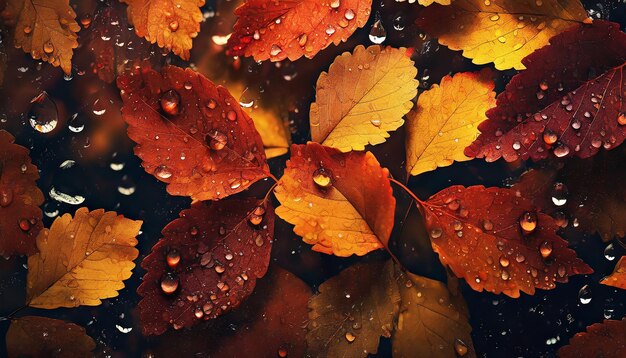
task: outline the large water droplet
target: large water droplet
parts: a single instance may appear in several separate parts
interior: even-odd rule
[[[163,111],[170,116],[174,116],[179,114],[180,108],[180,103],[181,99],[179,94],[175,89],[170,89],[162,94],[160,100],[160,104]]]
[[[210,147],[212,149],[218,151],[222,150],[226,145],[228,141],[228,139],[226,135],[216,130],[211,130],[207,135],[205,139],[205,140]]]
[[[58,110],[56,105],[52,99],[48,95],[45,91],[40,94],[31,100],[31,106],[28,115],[29,122],[32,128],[41,133],[48,133],[54,130],[58,123]]]
[[[372,43],[376,44],[380,44],[384,42],[386,39],[387,34],[385,29],[380,19],[377,19],[374,24],[373,24],[369,34],[369,39]]]
[[[537,225],[537,217],[536,213],[529,211],[525,211],[522,215],[519,220],[519,223],[522,230],[525,234],[529,234],[531,233],[536,229]]]
[[[322,188],[327,188],[331,186],[332,186],[332,178],[331,174],[327,169],[323,168],[318,168],[313,174],[313,180],[316,185]]]
[[[562,183],[558,182],[553,185],[553,187],[551,197],[552,201],[555,206],[562,206],[566,204],[567,202],[568,191],[566,185]]]
[[[612,261],[615,259],[616,255],[615,249],[612,243],[606,247],[604,251],[604,255],[607,260]]]
[[[588,304],[591,302],[592,298],[592,294],[590,289],[588,285],[584,285],[579,291],[578,295],[579,301],[583,304]]]
[[[553,248],[552,243],[548,241],[545,241],[540,244],[539,249],[541,255],[544,259],[548,258],[551,254],[553,250]]]
[[[162,278],[160,283],[161,289],[165,294],[170,295],[177,291],[179,284],[179,279],[177,275],[173,273],[169,272],[165,274],[164,274]]]
[[[163,165],[159,165],[155,170],[155,172],[154,172],[157,177],[161,179],[167,179],[171,177],[172,175],[172,173],[167,166]]]
[[[172,250],[169,250],[166,256],[166,261],[169,267],[173,268],[177,266],[179,264],[181,257],[179,251],[175,249],[170,249]]]

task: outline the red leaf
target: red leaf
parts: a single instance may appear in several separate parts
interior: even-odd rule
[[[587,327],[587,331],[578,333],[570,340],[570,344],[559,349],[558,354],[559,358],[572,358],[576,357],[583,358],[591,357],[614,358],[623,358],[626,354],[626,317],[621,320],[606,320],[602,323],[597,323]]]
[[[488,119],[478,127],[482,133],[474,143],[466,148],[465,154],[471,157],[484,158],[488,161],[495,161],[501,157],[510,162],[520,158],[538,160],[546,158],[552,153],[557,157],[574,156],[584,158],[592,156],[602,148],[611,149],[622,143],[626,137],[626,132],[623,127],[626,123],[626,104],[623,99],[623,94],[626,89],[623,73],[626,57],[626,34],[622,33],[617,24],[599,20],[590,25],[581,25],[552,38],[549,45],[526,57],[523,62],[527,69],[514,77],[497,99],[497,107],[487,112]]]
[[[42,228],[42,212],[39,207],[44,201],[43,194],[36,185],[36,180],[40,178],[37,167],[32,164],[27,149],[14,143],[14,137],[4,130],[0,130],[0,256],[8,257],[14,255],[31,255],[37,252],[35,239]]]
[[[134,152],[142,159],[145,170],[160,180],[168,183],[167,192],[173,195],[191,196],[193,200],[217,200],[244,190],[256,181],[268,176],[269,170],[266,161],[262,142],[251,119],[224,87],[215,85],[203,76],[189,69],[185,70],[174,66],[167,66],[159,73],[151,68],[141,69],[135,68],[132,72],[119,77],[118,83],[124,103],[122,110],[124,120],[129,124],[128,135],[138,144]]]
[[[498,294],[503,293],[511,297],[519,297],[521,291],[531,295],[535,293],[535,288],[546,289],[555,289],[555,282],[567,282],[570,275],[593,273],[592,269],[576,257],[576,253],[567,247],[567,242],[556,235],[557,225],[551,217],[537,210],[529,200],[517,196],[512,189],[452,186],[436,194],[422,205],[433,248],[439,255],[442,263],[449,266],[457,277],[465,278],[469,285],[476,291],[484,290]]]
[[[336,45],[346,40],[356,29],[365,25],[371,12],[371,0],[348,0],[324,2],[312,0],[273,1],[267,0],[248,0],[234,12],[239,18],[233,29],[234,31],[228,43],[230,56],[253,56],[256,61],[270,60],[279,61],[287,59],[294,61],[303,56],[311,58],[332,43]]]
[[[176,328],[189,327],[200,321],[214,318],[236,307],[252,293],[257,279],[265,275],[269,263],[274,223],[274,212],[270,204],[253,198],[238,199],[234,198],[217,202],[201,202],[193,204],[191,208],[182,211],[179,218],[168,224],[162,231],[163,237],[152,249],[151,253],[142,261],[142,267],[148,271],[137,291],[143,298],[138,305],[144,334],[162,334],[170,324]]]

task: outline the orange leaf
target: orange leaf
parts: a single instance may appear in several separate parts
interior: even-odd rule
[[[517,196],[515,191],[511,189],[452,186],[436,194],[423,204],[423,212],[430,235],[433,248],[439,255],[442,263],[450,267],[457,277],[465,278],[469,285],[476,291],[484,290],[498,294],[503,293],[514,298],[519,297],[521,291],[531,295],[535,294],[535,288],[546,289],[554,289],[556,282],[568,282],[568,276],[593,273],[592,269],[577,257],[575,252],[567,247],[567,242],[555,234],[558,227],[553,218],[537,210],[530,200]]]
[[[346,40],[356,29],[365,25],[370,15],[372,0],[340,0],[322,2],[318,0],[300,0],[284,1],[262,0],[248,0],[234,12],[239,18],[234,27],[234,32],[228,42],[230,55],[237,56],[252,56],[257,61],[267,60],[280,61],[287,58],[292,61],[296,60],[303,56],[311,58],[332,43],[336,45]]]
[[[57,218],[49,229],[42,230],[37,237],[38,253],[28,258],[27,297],[27,304],[32,307],[51,309],[59,307],[76,307],[81,305],[96,306],[101,304],[101,299],[115,297],[124,286],[123,281],[129,278],[135,265],[133,261],[138,255],[138,251],[135,247],[137,243],[136,239],[142,222],[127,219],[120,215],[100,209],[89,212],[87,208],[78,208],[73,219],[69,213]]]
[[[449,5],[451,4],[452,0],[418,0],[418,2],[420,5],[427,6],[434,4]]]
[[[217,200],[242,191],[258,180],[268,176],[269,171],[263,149],[263,143],[251,119],[224,87],[217,86],[203,76],[189,69],[185,70],[174,66],[167,66],[159,72],[149,68],[134,71],[117,79],[124,103],[122,111],[124,119],[129,124],[128,135],[138,144],[134,151],[142,160],[146,171],[162,181],[168,183],[167,190],[171,195],[191,196],[194,201]]]
[[[14,137],[4,130],[0,130],[0,256],[8,257],[14,255],[32,255],[37,251],[35,239],[42,227],[42,213],[39,207],[44,201],[43,194],[36,185],[39,174],[37,167],[32,164],[27,149],[14,143]]]
[[[605,285],[617,287],[617,288],[626,289],[626,256],[622,256],[616,265],[613,273],[609,276],[602,279],[600,283]]]
[[[626,354],[626,317],[621,320],[606,320],[602,323],[597,323],[587,327],[586,332],[577,333],[570,341],[570,344],[559,349],[558,354],[559,358],[584,358],[591,357],[614,358],[623,358]]]
[[[204,20],[200,9],[204,4],[205,0],[120,0],[128,5],[128,18],[133,25],[138,36],[143,37],[151,43],[156,43],[161,47],[172,51],[183,59],[188,60],[190,55],[189,51],[192,47],[192,39],[196,37],[200,29],[200,23]]]
[[[374,156],[369,152],[352,152],[344,154],[335,149],[329,148],[311,142],[306,145],[291,145],[291,158],[288,162],[284,174],[275,190],[276,198],[282,203],[275,211],[281,218],[294,225],[294,232],[303,238],[306,243],[313,245],[313,250],[338,256],[363,255],[387,245],[394,222],[395,201],[388,177],[389,173],[387,169],[382,168]]]
[[[66,74],[71,74],[71,61],[74,48],[78,47],[77,36],[80,27],[75,20],[76,14],[69,4],[69,0],[9,0],[4,13],[17,19],[14,42],[17,48],[21,48],[35,59],[41,59],[55,66],[60,66]]]
[[[56,357],[63,358],[86,357],[93,357],[92,351],[95,349],[96,345],[94,340],[86,334],[84,328],[75,324],[59,320],[44,317],[30,316],[26,316],[12,320],[6,336],[6,344],[7,352],[9,357]]]

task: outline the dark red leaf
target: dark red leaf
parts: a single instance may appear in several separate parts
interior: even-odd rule
[[[558,354],[559,358],[586,358],[590,357],[613,358],[622,358],[626,356],[626,317],[621,320],[606,320],[602,323],[597,323],[587,327],[586,332],[577,333],[570,341],[570,344],[559,349]]]
[[[546,289],[554,289],[556,282],[568,282],[568,276],[592,273],[592,269],[577,257],[575,252],[567,247],[567,242],[556,234],[557,226],[553,218],[539,211],[530,200],[517,196],[513,189],[452,186],[432,196],[423,206],[423,212],[430,235],[433,248],[439,255],[442,263],[449,266],[457,277],[465,278],[469,285],[476,291],[484,290],[498,294],[503,293],[512,297],[519,297],[521,291],[531,295],[535,293],[535,288]]]
[[[527,69],[514,77],[497,99],[497,107],[487,112],[488,119],[478,127],[482,133],[474,143],[466,148],[465,154],[471,157],[484,158],[488,161],[495,161],[501,157],[508,161],[531,158],[537,160],[547,158],[551,153],[558,157],[574,156],[585,158],[596,154],[601,148],[612,149],[622,143],[626,137],[625,127],[626,123],[624,95],[626,88],[623,73],[626,56],[626,35],[620,31],[618,24],[599,20],[590,25],[580,25],[552,38],[549,45],[526,57],[523,62]]]
[[[150,68],[136,69],[118,78],[118,83],[124,103],[122,111],[124,119],[129,124],[128,135],[138,144],[134,152],[142,159],[145,170],[160,180],[168,183],[167,192],[173,195],[191,196],[193,200],[217,200],[244,190],[256,181],[268,176],[268,170],[262,141],[251,119],[224,87],[215,85],[202,75],[190,69],[184,70],[174,66],[167,66],[160,73]]]
[[[141,264],[147,271],[137,292],[143,297],[138,306],[144,335],[161,334],[170,326],[176,328],[189,327],[200,321],[214,318],[236,307],[252,293],[257,279],[265,275],[269,263],[274,223],[274,212],[271,204],[252,198],[240,199],[232,198],[216,202],[198,202],[180,213],[180,218],[169,223],[162,231],[163,237]]]

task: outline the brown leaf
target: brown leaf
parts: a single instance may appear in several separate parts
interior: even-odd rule
[[[423,204],[422,210],[430,235],[433,248],[439,255],[442,263],[450,267],[457,277],[464,278],[475,291],[484,290],[498,294],[503,293],[514,298],[519,297],[520,291],[533,295],[536,288],[549,290],[556,287],[556,282],[567,282],[570,275],[593,273],[592,269],[577,257],[575,252],[567,247],[567,242],[556,235],[557,225],[554,219],[540,211],[527,198],[516,196],[516,191],[511,189],[452,186],[436,194]]]
[[[294,225],[294,232],[303,238],[305,242],[313,245],[313,250],[338,256],[363,255],[387,245],[394,223],[395,201],[390,184],[388,170],[381,167],[371,152],[358,152],[342,153],[335,149],[322,146],[316,143],[310,142],[306,145],[293,145],[291,149],[291,158],[287,163],[287,167],[275,190],[276,198],[282,203],[275,211],[281,218]]]
[[[42,227],[42,213],[39,207],[44,201],[43,193],[37,187],[36,182],[39,178],[38,168],[32,164],[27,149],[14,143],[14,137],[4,130],[0,130],[0,256],[8,257],[14,255],[33,255],[37,250],[35,239]]]
[[[626,317],[621,320],[606,320],[602,323],[597,323],[587,327],[586,332],[577,333],[570,341],[570,344],[559,349],[558,354],[559,358],[586,358],[591,357],[614,358],[623,358],[626,354]]]
[[[194,201],[215,200],[243,191],[253,183],[269,175],[262,141],[249,116],[224,87],[215,85],[203,76],[189,69],[185,70],[174,66],[162,68],[161,74],[151,68],[138,69],[117,79],[124,103],[122,113],[129,126],[127,135],[136,142],[135,153],[142,159],[145,170],[161,181],[168,183],[167,190],[171,195],[191,196]]]
[[[12,320],[6,337],[7,351],[9,358],[28,357],[56,357],[63,358],[86,357],[93,357],[92,351],[95,349],[96,345],[93,339],[86,334],[84,328],[75,324],[59,320],[49,318],[32,316],[26,316]]]
[[[626,256],[622,256],[616,265],[614,271],[610,276],[604,278],[599,282],[602,284],[619,288],[626,290]]]
[[[120,215],[100,209],[89,212],[87,208],[78,208],[73,219],[70,214],[65,214],[54,221],[50,229],[45,229],[40,232],[37,238],[38,253],[28,258],[27,297],[27,304],[32,307],[51,309],[59,307],[76,307],[81,305],[96,306],[102,304],[101,299],[115,297],[124,286],[123,281],[129,278],[135,265],[133,261],[138,255],[136,238],[142,222],[127,219]]]

